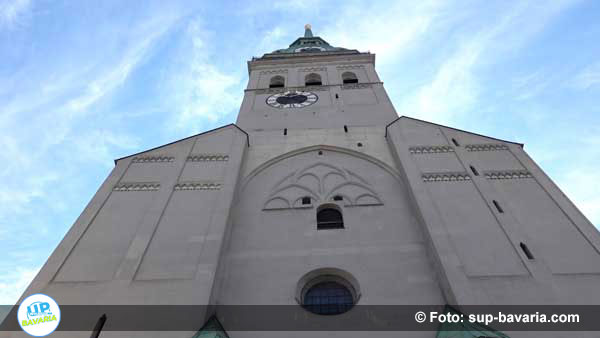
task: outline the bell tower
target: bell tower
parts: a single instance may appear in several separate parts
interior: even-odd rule
[[[301,319],[340,331],[348,338],[362,338],[369,329],[353,331],[343,324],[355,319],[354,305],[451,305],[453,310],[467,312],[463,305],[552,304],[596,305],[600,303],[600,234],[523,149],[523,145],[407,117],[398,117],[375,70],[375,55],[329,45],[306,24],[304,34],[287,47],[248,61],[249,80],[236,124],[231,124],[115,160],[115,167],[22,296],[43,293],[66,305],[200,305],[187,332],[154,332],[143,336],[186,338],[205,327],[193,337],[226,337],[229,329],[231,338],[332,337],[332,332],[286,331]],[[228,307],[222,305],[281,305],[300,313],[279,330],[241,326]],[[89,313],[84,331],[121,322],[123,313],[98,311]],[[377,332],[377,337],[456,337],[454,329],[440,326],[440,331]],[[465,325],[463,337],[503,337],[507,335]],[[10,329],[0,337],[22,337],[14,312],[6,321]],[[388,329],[387,323],[374,316],[366,316],[360,325]],[[100,337],[132,337],[131,327],[123,326]],[[281,324],[267,312],[249,315],[266,317],[268,324]],[[546,332],[526,337],[564,337]],[[73,332],[56,332],[53,337],[73,337]],[[412,313],[403,321],[413,323]]]
[[[332,46],[321,37],[313,35],[311,26],[306,24],[304,36],[297,38],[288,48],[276,50],[248,62],[249,80],[240,112],[236,124],[251,133],[260,130],[310,128],[341,128],[345,126],[365,126],[384,125],[398,117],[375,70],[375,55],[354,50]]]

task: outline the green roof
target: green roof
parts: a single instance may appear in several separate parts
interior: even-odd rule
[[[331,46],[327,41],[318,36],[314,36],[311,27],[308,23],[305,27],[305,31],[304,36],[296,39],[288,48],[276,50],[270,54],[291,54],[308,53],[331,52],[339,51],[344,52],[353,51],[345,48]]]

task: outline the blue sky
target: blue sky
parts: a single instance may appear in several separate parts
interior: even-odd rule
[[[600,226],[600,56],[600,1],[369,1],[201,1],[177,2],[0,0],[0,209],[0,304],[14,303],[113,168],[112,160],[235,121],[247,78],[246,60],[286,46],[303,33],[303,24],[312,23],[314,33],[334,45],[377,53],[377,70],[399,114],[522,143],[530,154],[596,226]]]

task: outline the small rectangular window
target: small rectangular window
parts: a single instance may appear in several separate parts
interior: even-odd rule
[[[534,258],[533,254],[531,252],[527,246],[527,245],[521,242],[520,245],[521,248],[524,253],[529,260],[533,260]]]
[[[309,197],[303,197],[302,200],[302,205],[310,205],[311,203],[311,198]]]
[[[284,135],[287,135],[287,128],[284,128]]]
[[[471,165],[470,168],[473,173],[475,176],[479,176],[479,174],[477,170]]]
[[[499,213],[504,213],[503,209],[501,207],[497,201],[495,200],[493,200],[493,203]]]

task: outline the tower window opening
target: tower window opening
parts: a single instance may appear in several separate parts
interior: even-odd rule
[[[340,195],[335,195],[333,198],[334,201],[342,201],[343,199],[344,198]]]
[[[339,96],[336,92],[335,97],[337,99],[339,99]]]
[[[312,286],[305,294],[303,298],[303,307],[313,313],[321,315],[336,315],[349,311],[354,305],[354,297],[347,287],[335,281],[324,281]]]
[[[360,142],[358,142],[357,145],[358,147],[362,147],[364,145]]]
[[[345,72],[342,74],[342,78],[343,84],[349,84],[358,83],[358,80],[356,74],[352,72]]]
[[[318,153],[318,155],[323,155],[323,152],[319,150]]]
[[[493,203],[499,213],[504,213],[503,209],[501,207],[497,201],[495,200],[493,200]]]
[[[521,241],[520,246],[523,252],[529,260],[533,260],[534,258],[533,254],[531,252],[527,246],[527,245],[522,242]]]
[[[322,80],[320,75],[315,73],[311,73],[305,76],[305,86],[318,86],[322,85]]]
[[[302,205],[310,205],[311,203],[311,197],[303,197],[302,200]]]
[[[104,314],[98,319],[90,337],[91,338],[98,338],[100,334],[107,319],[107,318],[106,314]]]
[[[332,204],[330,205],[320,207],[317,213],[317,230],[336,229],[343,229],[344,227],[342,213],[337,209],[339,208],[335,205]]]
[[[285,80],[283,76],[276,75],[278,76],[273,76],[270,80],[269,88],[283,88],[285,85]]]
[[[454,138],[452,138],[452,143],[453,141],[454,145],[458,147],[459,146],[460,146],[456,139]]]
[[[479,176],[479,174],[477,170],[471,165],[470,164],[470,168],[473,173],[475,176]]]
[[[344,130],[347,134],[348,130],[348,129],[347,125],[344,125]]]
[[[284,135],[287,135],[287,128],[284,128]]]

